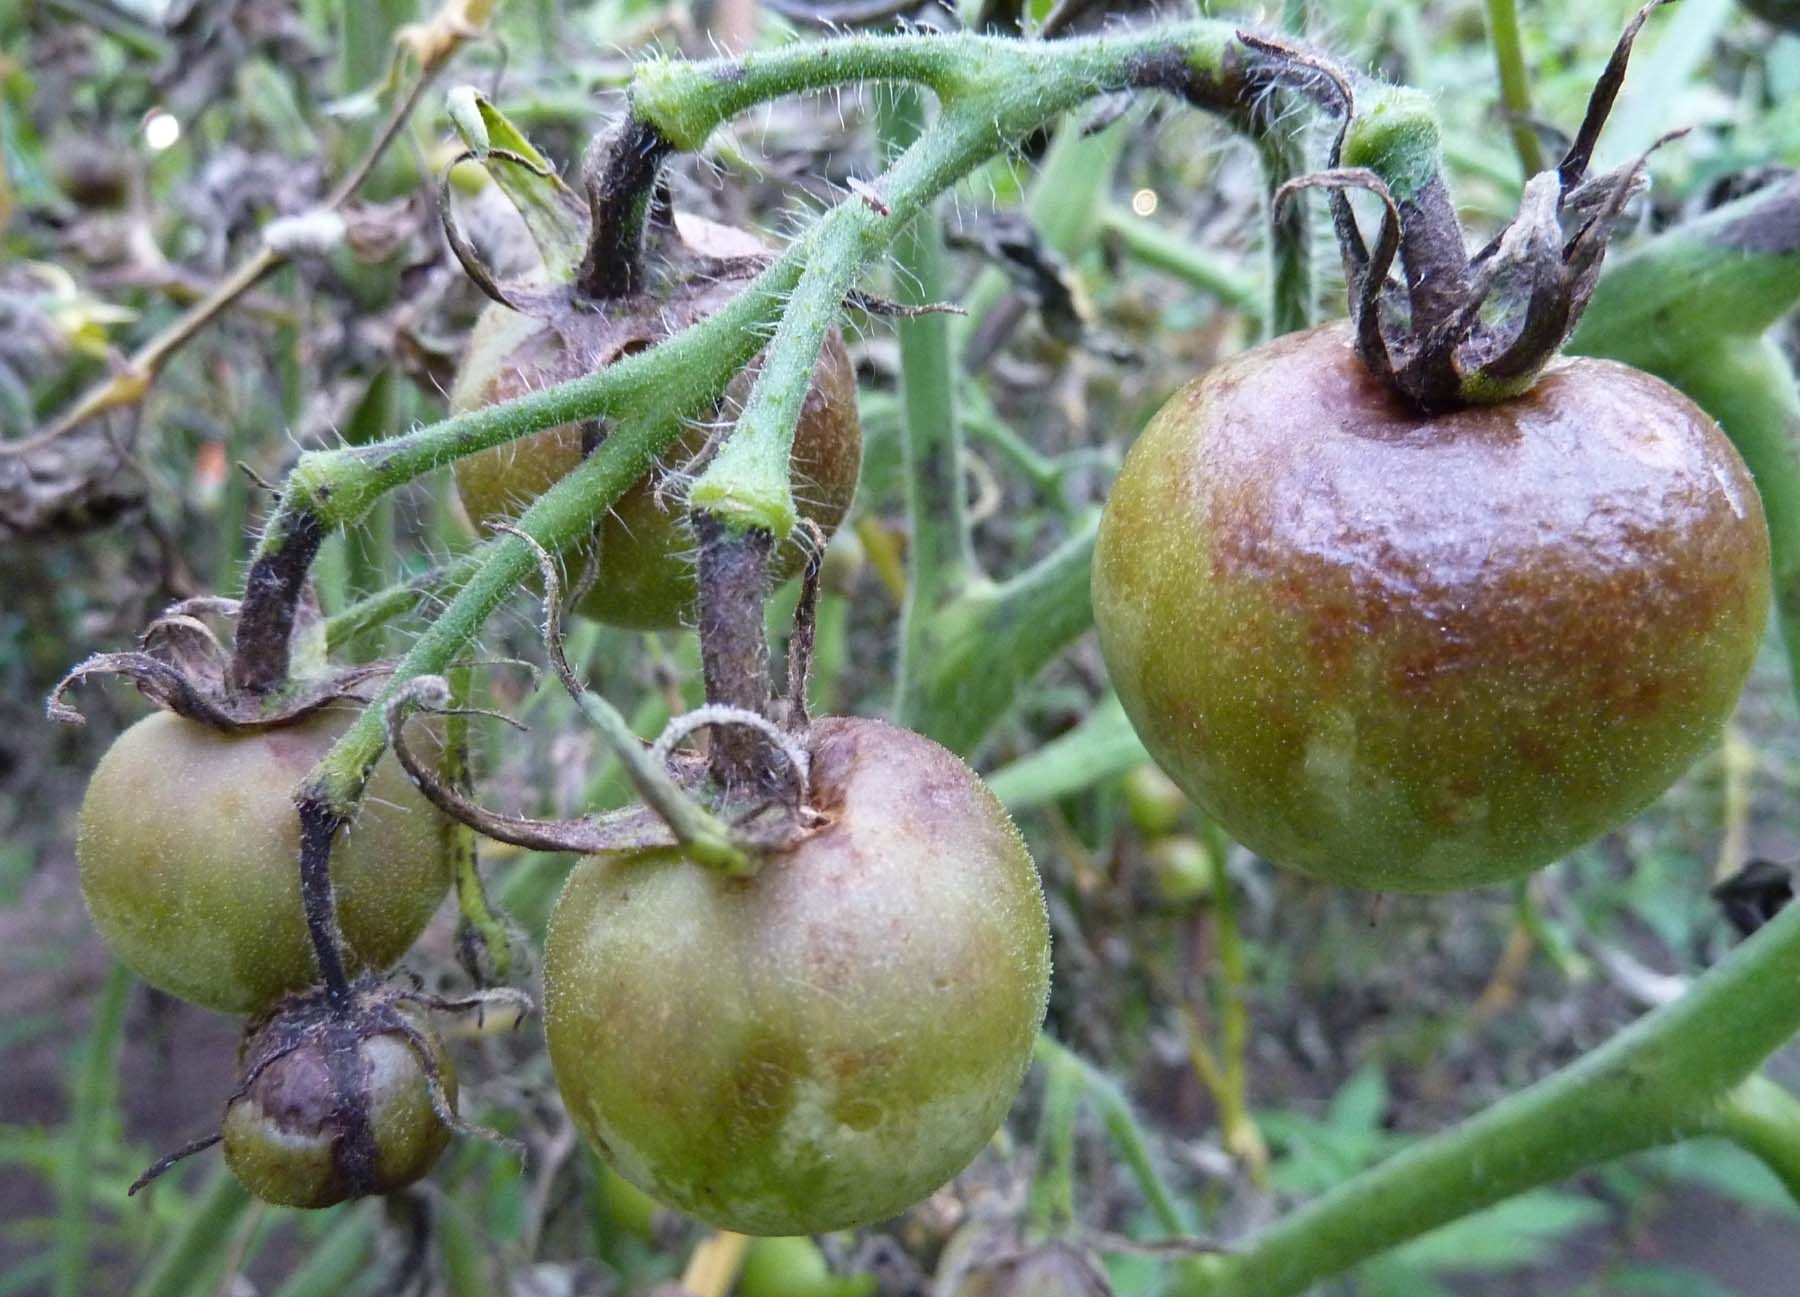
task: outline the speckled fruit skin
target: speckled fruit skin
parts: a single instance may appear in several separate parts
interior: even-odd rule
[[[746,880],[729,879],[666,850],[586,860],[573,876],[552,918],[545,951],[545,1027],[558,1086],[577,1128],[622,1175],[667,1204],[718,1226],[754,1235],[804,1235],[883,1220],[923,1198],[962,1169],[999,1127],[1019,1087],[1044,1010],[1050,969],[1047,918],[1036,869],[1003,807],[960,760],[928,739],[874,720],[831,719],[811,728],[812,801],[832,822]]]
[[[1343,324],[1288,336],[1227,361],[1172,397],[1135,443],[1104,511],[1091,586],[1101,645],[1121,702],[1152,755],[1210,816],[1259,854],[1325,880],[1372,888],[1426,893],[1524,875],[1611,828],[1657,796],[1714,740],[1751,667],[1769,606],[1769,542],[1759,499],[1737,453],[1700,408],[1660,380],[1612,361],[1559,360],[1524,398],[1425,419],[1398,403],[1356,360]]]
[[[583,374],[719,310],[742,288],[739,280],[708,284],[672,303],[647,299],[607,305],[606,322],[597,326],[591,356],[577,353],[551,325],[494,304],[479,317],[450,398],[456,411],[495,404]],[[695,543],[687,524],[680,487],[657,494],[658,474],[651,474],[630,487],[597,529],[599,572],[577,609],[595,620],[630,628],[669,629],[690,622],[696,593],[693,566]],[[860,469],[861,441],[854,370],[836,330],[827,335],[796,429],[791,461],[797,510],[831,535],[852,504]],[[583,428],[564,425],[457,460],[454,473],[463,507],[479,532],[511,519],[584,459]],[[716,258],[766,254],[766,247],[748,233],[680,213],[676,219],[689,249]],[[682,467],[705,448],[705,433],[696,428],[664,453],[663,463]],[[729,385],[716,421],[730,421],[749,393],[753,366]],[[781,581],[798,573],[806,553],[799,538],[780,549],[773,564]]]
[[[311,767],[355,716],[339,710],[260,733],[233,737],[165,711],[140,720],[117,739],[94,771],[81,810],[77,846],[83,892],[95,924],[113,951],[143,979],[178,997],[224,1012],[251,1013],[315,982],[317,975],[299,896],[299,824],[292,796]],[[450,881],[444,822],[389,755],[376,768],[360,813],[333,851],[332,874],[352,968],[388,966],[409,948],[442,900]]]
[[[223,1152],[228,1168],[253,1195],[275,1205],[317,1209],[331,1206],[357,1195],[343,1172],[337,1142],[339,1122],[326,1052],[317,1045],[305,1045],[268,1066],[245,1094],[229,1103],[223,1124]],[[412,1045],[400,1036],[383,1033],[360,1041],[358,1064],[366,1078],[368,1117],[376,1151],[368,1192],[386,1193],[415,1182],[431,1171],[452,1137],[432,1106],[425,1070]],[[453,1110],[458,1093],[455,1072],[430,1023],[416,1010],[401,1009],[432,1047],[439,1080]]]

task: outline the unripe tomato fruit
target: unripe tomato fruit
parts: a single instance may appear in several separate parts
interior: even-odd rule
[[[1663,381],[1609,360],[1561,359],[1526,396],[1427,418],[1405,406],[1361,367],[1343,324],[1293,334],[1229,360],[1170,398],[1134,444],[1104,511],[1091,586],[1101,645],[1120,700],[1152,755],[1210,816],[1262,856],[1337,883],[1403,891],[1433,891],[1492,882],[1532,871],[1616,825],[1658,795],[1711,743],[1734,704],[1758,648],[1769,600],[1769,541],[1759,499],[1742,462],[1711,418]]]
[[[742,288],[742,279],[698,282],[668,301],[635,298],[596,306],[595,340],[574,347],[553,325],[493,303],[480,316],[450,396],[455,411],[495,404],[592,372],[597,351],[604,362],[658,342],[663,336],[719,310]],[[627,627],[668,630],[690,621],[695,600],[694,543],[679,483],[658,492],[663,473],[651,472],[627,490],[596,528],[597,577],[576,607],[596,620]],[[831,535],[850,507],[860,468],[861,442],[854,369],[835,330],[826,337],[797,426],[790,460],[797,511]],[[564,425],[456,460],[454,471],[460,499],[478,532],[516,517],[538,496],[582,462],[594,443],[581,426]],[[768,250],[749,233],[683,214],[676,217],[685,246],[692,255],[726,258],[764,255]],[[704,449],[707,433],[696,427],[664,452],[663,463],[679,468]],[[806,556],[797,533],[771,561],[777,581],[797,574]],[[750,389],[754,364],[729,385],[715,422],[733,419]]]
[[[157,712],[134,724],[113,743],[92,775],[81,810],[77,846],[83,893],[96,926],[114,953],[147,982],[183,999],[224,1012],[252,1013],[318,978],[299,895],[299,821],[292,799],[307,772],[355,717],[353,711],[321,712],[280,728],[242,735],[227,735],[169,712]],[[334,848],[331,870],[351,968],[386,968],[410,947],[441,901],[450,882],[445,823],[388,755],[376,766],[361,811]]]
[[[451,1132],[433,1109],[425,1067],[413,1044],[398,1034],[375,1034],[356,1040],[350,1068],[359,1073],[372,1153],[365,1182],[358,1185],[345,1142],[344,1094],[335,1077],[327,1046],[309,1042],[273,1061],[227,1109],[223,1124],[223,1155],[231,1172],[255,1197],[279,1206],[325,1208],[354,1197],[390,1192],[415,1182],[429,1172],[449,1143]],[[430,1046],[438,1079],[452,1112],[458,1096],[453,1067],[427,1017],[414,1008],[399,1009]]]
[[[830,719],[811,727],[811,802],[830,822],[747,879],[729,878],[663,849],[587,859],[572,877],[550,922],[544,962],[546,1036],[559,1090],[578,1129],[616,1169],[662,1202],[718,1226],[754,1235],[807,1235],[885,1219],[924,1197],[962,1169],[992,1136],[1017,1093],[1044,1010],[1049,974],[1048,923],[1036,869],[1003,807],[960,760],[928,739],[874,720]]]

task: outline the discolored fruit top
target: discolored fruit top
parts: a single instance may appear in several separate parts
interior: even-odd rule
[[[1048,924],[1036,869],[1004,809],[962,761],[926,738],[873,720],[832,719],[811,728],[812,803],[830,823],[792,849],[773,855],[753,878],[729,878],[663,850],[587,860],[572,877],[552,920],[545,953],[545,1029],[559,1088],[576,1126],[618,1171],[664,1202],[722,1227],[758,1235],[799,1235],[883,1220],[930,1193],[963,1168],[992,1136],[1016,1096],[1044,1010],[1049,974]]]
[[[1134,445],[1108,503],[1096,554],[1092,593],[1103,650],[1121,701],[1152,754],[1209,814],[1258,853],[1330,881],[1429,892],[1527,873],[1612,827],[1659,794],[1712,741],[1733,706],[1759,644],[1769,598],[1769,542],[1758,497],[1743,464],[1714,422],[1662,380],[1610,361],[1557,360],[1526,396],[1495,405],[1421,417],[1368,374],[1353,352],[1347,326],[1332,324],[1280,339],[1227,361],[1171,398]]]

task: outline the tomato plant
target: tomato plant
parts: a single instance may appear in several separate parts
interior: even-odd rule
[[[722,1297],[751,1253],[750,1281],[828,1291],[1169,1291],[1187,1297],[1291,1297],[1448,1224],[1618,1157],[1716,1136],[1800,1187],[1800,1104],[1757,1070],[1800,1026],[1800,921],[1781,865],[1750,858],[1752,761],[1728,746],[1707,815],[1743,945],[1668,899],[1678,866],[1629,849],[1676,980],[1615,957],[1579,889],[1619,852],[1581,852],[1541,891],[1417,899],[1396,918],[1299,877],[1261,878],[1259,856],[1327,881],[1435,894],[1521,876],[1619,826],[1708,750],[1750,673],[1771,600],[1800,669],[1800,386],[1765,332],[1800,295],[1800,182],[1749,166],[1786,147],[1774,117],[1669,166],[1686,199],[1640,212],[1658,124],[1641,103],[1611,128],[1618,165],[1595,162],[1647,6],[1606,54],[1570,17],[1568,68],[1533,105],[1511,0],[1487,5],[1521,172],[1491,150],[1489,102],[1388,84],[1357,67],[1420,67],[1432,6],[1342,59],[1295,36],[1216,18],[1135,24],[1079,6],[984,5],[969,31],[781,39],[718,28],[720,58],[587,56],[547,3],[530,42],[486,0],[453,0],[412,26],[399,5],[316,4],[275,38],[241,15],[259,132],[291,130],[279,49],[341,19],[349,75],[331,114],[341,180],[321,197],[290,163],[332,150],[284,138],[255,252],[198,294],[151,256],[126,273],[159,331],[104,363],[92,345],[115,315],[51,274],[44,289],[87,358],[20,397],[0,338],[0,402],[63,412],[0,458],[0,521],[120,517],[136,505],[80,471],[164,379],[167,362],[233,302],[280,347],[277,381],[221,363],[202,371],[230,418],[184,421],[170,385],[144,424],[199,439],[189,495],[217,492],[214,595],[161,537],[156,598],[177,598],[130,650],[87,657],[50,697],[94,674],[126,674],[162,712],[121,736],[92,777],[78,851],[96,926],[146,979],[249,1017],[220,1129],[154,1164],[132,1191],[214,1143],[242,1187],[270,1202],[314,1207],[389,1193],[383,1219],[407,1221],[407,1277],[472,1292],[516,1288],[516,1264],[573,1289],[603,1263],[629,1291],[679,1276],[685,1292]],[[1638,1025],[1502,1103],[1492,1083],[1455,1091],[1479,1115],[1428,1137],[1407,1105],[1463,1079],[1552,1068],[1623,1021],[1567,1018],[1527,1061],[1467,1068],[1459,1049],[1551,978],[1610,980],[1657,1005]],[[56,1228],[58,1297],[90,1290],[84,1224],[127,995],[115,975],[80,1066]],[[429,82],[497,21],[507,90],[553,66],[582,91],[519,104],[577,181],[472,86],[451,88],[436,118]],[[140,131],[163,176],[204,155],[235,199],[227,113],[186,134],[160,72]],[[1119,114],[1148,95],[1208,110],[1252,143],[1261,185],[1237,185],[1240,162]],[[758,107],[871,82],[830,133],[770,111],[761,151],[713,137]],[[535,1156],[524,1179],[482,1150],[443,1160],[461,1106],[496,1106]],[[1316,328],[1308,203],[1325,191],[1351,318]],[[1281,1122],[1271,1105],[1328,1094],[1371,1047],[1410,1083],[1343,1085],[1328,1122]],[[823,578],[823,549],[859,486],[865,416],[874,460],[853,530],[863,570]],[[1399,970],[1449,1005],[1416,1041],[1385,1021]],[[146,34],[161,66],[200,67],[222,29],[185,22]],[[353,1257],[376,1212],[333,1214],[314,1259]],[[1166,271],[1205,299],[1164,314],[1127,265]],[[797,23],[889,22],[886,8],[778,4]],[[83,241],[86,217],[34,210],[27,243]],[[545,1031],[521,1034],[522,992],[541,940]],[[441,163],[435,213],[418,168],[380,165],[396,139]],[[224,1234],[241,1193],[226,1180],[186,1216]],[[173,1293],[202,1247],[178,1241],[142,1288]],[[1792,70],[1734,45],[1747,100]],[[155,244],[129,165],[125,220],[134,257]],[[0,77],[0,154],[18,155],[12,75]],[[1588,109],[1553,163],[1535,126]],[[463,1086],[428,1014],[460,1016]],[[1322,985],[1331,1005],[1295,1015],[1272,990]],[[1203,362],[1109,477],[1138,419]],[[1261,253],[1252,266],[1216,260],[1197,232]],[[620,90],[590,143],[587,88]],[[1685,27],[1656,55],[1663,72],[1703,41]],[[448,883],[459,922],[419,937]],[[1340,931],[1389,923],[1351,964]],[[1153,1139],[1133,1110],[1141,1096],[1180,1142]],[[740,227],[796,211],[780,244]],[[563,692],[493,670],[526,659]],[[1006,808],[1033,807],[1035,862]],[[117,196],[71,183],[63,201],[100,207]],[[1607,244],[1649,230],[1622,273]]]
[[[405,1005],[396,1010],[406,1030],[373,1032],[341,1040],[325,1030],[264,1061],[260,1056],[292,1029],[290,1017],[279,1016],[256,1031],[245,1044],[253,1075],[227,1106],[221,1128],[225,1164],[246,1188],[263,1201],[282,1206],[321,1208],[372,1193],[391,1193],[424,1177],[448,1145],[452,1132],[438,1108],[453,1116],[457,1099],[457,1079],[447,1055],[421,1010]]]
[[[1659,794],[1712,744],[1735,704],[1762,637],[1769,599],[1769,543],[1759,498],[1741,460],[1712,419],[1667,383],[1609,361],[1560,361],[1521,398],[1424,417],[1368,375],[1345,326],[1325,325],[1234,357],[1172,397],[1137,440],[1109,499],[1093,570],[1095,619],[1113,683],[1144,742],[1206,812],[1258,853],[1335,883],[1423,892],[1492,882],[1539,868],[1611,828]]]

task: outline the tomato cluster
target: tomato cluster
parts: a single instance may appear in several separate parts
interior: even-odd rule
[[[1716,424],[1658,379],[1604,361],[1547,361],[1486,405],[1453,400],[1463,354],[1414,346],[1390,366],[1379,320],[1370,315],[1279,339],[1226,362],[1174,395],[1138,438],[1108,499],[1095,553],[1091,593],[1101,647],[1120,701],[1154,759],[1209,818],[1268,859],[1349,886],[1432,892],[1519,876],[1604,832],[1661,792],[1715,736],[1748,674],[1769,605],[1769,538],[1753,483]],[[1049,996],[1049,924],[1037,869],[1000,802],[960,759],[924,736],[867,718],[807,719],[803,696],[767,706],[764,587],[793,575],[849,511],[862,455],[853,368],[834,332],[813,368],[788,467],[806,527],[751,554],[749,600],[719,600],[718,575],[700,563],[681,485],[715,449],[704,426],[730,423],[758,370],[753,362],[568,555],[586,567],[580,610],[619,626],[669,629],[729,606],[742,625],[699,618],[712,721],[761,735],[777,758],[716,744],[709,770],[672,758],[638,786],[663,818],[651,831],[585,848],[552,917],[544,956],[545,1036],[559,1091],[577,1128],[625,1182],[684,1212],[742,1234],[795,1235],[844,1229],[895,1215],[961,1171],[994,1134],[1017,1094]],[[350,721],[346,705],[256,714],[253,699],[210,710],[197,690],[159,687],[165,709],[125,731],[92,774],[77,849],[93,922],[121,959],[154,986],[213,1009],[249,1015],[240,1080],[218,1136],[231,1171],[266,1201],[310,1208],[407,1185],[427,1173],[458,1126],[456,1074],[426,1011],[446,1006],[383,976],[415,943],[449,888],[455,818],[504,838],[506,825],[414,763],[404,742],[368,770],[354,820],[310,829],[294,798]],[[613,364],[720,310],[765,255],[744,232],[664,212],[659,274],[598,300],[575,285],[490,306],[477,325],[451,403],[472,410]],[[607,427],[558,427],[459,460],[455,486],[476,528],[503,526],[603,444]],[[1125,786],[1168,903],[1192,904],[1224,886],[1221,842],[1180,835],[1180,794],[1148,766]],[[1088,1257],[1065,1249],[1025,1249],[963,1268],[966,1291],[1087,1291],[1100,1281]],[[671,797],[723,831],[737,867],[668,808]],[[759,680],[751,700],[716,697],[714,666],[719,680]]]

